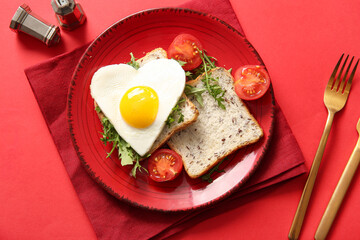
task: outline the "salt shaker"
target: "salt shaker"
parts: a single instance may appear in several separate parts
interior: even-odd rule
[[[60,31],[59,27],[53,25],[46,22],[39,17],[34,14],[28,5],[24,4],[19,6],[12,19],[10,23],[10,29],[16,32],[22,32],[34,37],[38,39],[44,43],[48,46],[56,45],[60,40]]]

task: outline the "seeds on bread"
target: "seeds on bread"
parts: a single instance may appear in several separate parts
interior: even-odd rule
[[[196,121],[184,129],[175,133],[168,141],[168,145],[175,151],[182,156],[184,167],[188,175],[192,178],[197,178],[204,174],[224,158],[238,149],[258,141],[263,135],[262,129],[244,104],[238,97],[234,91],[232,75],[225,68],[215,68],[209,72],[213,78],[218,80],[218,84],[226,91],[224,95],[226,110],[220,108],[214,98],[206,92],[202,93],[204,107],[199,105],[194,96],[188,97],[195,105],[200,113]],[[200,75],[196,80],[187,83],[197,88],[203,88],[204,84],[201,80],[204,75]]]

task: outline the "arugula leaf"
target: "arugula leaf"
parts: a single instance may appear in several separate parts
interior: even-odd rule
[[[143,173],[143,171],[147,173],[148,173],[148,170],[140,165],[139,161],[136,161],[133,168],[131,172],[132,176],[134,176],[136,179],[136,173],[138,169],[139,171],[139,172]]]
[[[140,155],[136,153],[126,141],[122,139],[115,129],[114,127],[107,117],[103,117],[102,119],[103,131],[101,140],[105,145],[108,143],[112,143],[112,149],[111,149],[107,156],[108,157],[112,154],[116,147],[118,150],[118,156],[121,160],[121,164],[122,166],[135,164],[134,165],[134,166],[131,172],[132,172],[132,176],[136,178],[136,173],[138,169],[141,173],[142,171],[143,170],[148,171],[143,167],[141,166],[139,162],[141,157],[140,156]]]
[[[101,112],[101,110],[99,106],[96,106],[95,109],[96,112],[99,113]]]
[[[227,159],[227,157],[226,157],[223,159],[215,166],[206,174],[201,177],[203,181],[207,181],[208,183],[212,183],[213,181],[212,177],[210,176],[215,172],[219,172],[217,173],[225,172],[225,170],[219,170],[219,166],[221,165],[223,161]]]
[[[209,74],[209,70],[210,70],[216,67],[214,62],[213,62],[211,57],[207,56],[204,50],[201,51],[199,50],[200,51],[200,55],[203,62],[204,69],[205,75],[201,80],[205,85],[205,87],[210,95],[216,100],[219,106],[223,109],[225,109],[225,105],[222,103],[224,100],[223,95],[224,97],[225,92],[216,82],[218,81],[212,77],[211,78],[211,74]]]
[[[186,63],[186,62],[181,60],[172,58],[174,60],[178,62],[180,66],[184,66]],[[190,71],[185,71],[185,75],[188,79],[188,77],[193,78],[191,77],[193,73]]]
[[[139,63],[137,62],[135,57],[134,56],[132,52],[130,53],[131,59],[131,61],[127,63],[129,65],[135,68],[135,69],[139,69],[140,67]]]
[[[203,102],[201,94],[206,91],[217,101],[219,108],[226,109],[225,105],[223,104],[224,100],[225,89],[224,91],[219,84],[218,86],[218,80],[211,76],[210,70],[216,68],[215,64],[216,60],[215,58],[207,55],[204,50],[198,50],[203,63],[199,67],[194,70],[194,74],[191,75],[192,79],[194,76],[195,78],[202,74],[204,74],[201,80],[204,84],[204,89],[196,88],[186,84],[185,91],[185,95],[194,95],[201,106],[203,106]]]
[[[194,95],[197,101],[203,108],[204,104],[203,106],[203,100],[201,94],[207,90],[204,88],[197,88],[190,85],[186,84],[185,89],[184,91],[187,96]]]
[[[172,58],[172,59],[176,61],[181,65],[179,66],[183,66],[187,63],[186,62],[181,60]]]
[[[186,71],[185,74],[186,77],[192,78],[193,73],[190,71]]]
[[[171,112],[168,117],[166,121],[166,124],[169,128],[174,121],[175,123],[176,117],[177,115],[178,117],[178,121],[176,122],[180,123],[184,121],[184,116],[180,107],[180,104],[184,102],[185,102],[185,100],[184,98],[180,98],[176,105],[173,107]]]
[[[189,80],[193,80],[197,78],[197,77],[201,75],[205,72],[210,70],[214,68],[216,68],[216,64],[217,59],[211,56],[208,56],[205,51],[206,50],[200,50],[198,49],[200,56],[202,60],[202,64],[198,67],[196,69],[192,70],[190,75]]]
[[[218,80],[212,77],[211,78],[211,73],[209,74],[205,74],[205,77],[200,80],[205,84],[205,87],[208,92],[217,102],[219,107],[220,107],[225,110],[226,108],[224,104],[222,103],[225,101],[223,95],[224,97],[225,91],[216,83]]]

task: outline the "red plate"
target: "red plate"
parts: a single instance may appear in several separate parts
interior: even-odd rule
[[[259,100],[247,103],[250,110],[263,128],[265,135],[260,142],[242,149],[229,157],[220,167],[226,171],[222,173],[215,173],[212,183],[205,182],[200,179],[191,179],[183,172],[175,181],[163,183],[157,183],[150,181],[146,175],[138,173],[136,179],[130,176],[131,167],[122,167],[115,152],[111,157],[105,158],[111,146],[104,146],[100,139],[101,125],[94,109],[94,102],[90,94],[89,87],[93,73],[102,66],[118,63],[124,63],[130,61],[130,51],[138,58],[142,57],[145,53],[159,47],[167,49],[174,37],[181,33],[191,33],[200,40],[210,56],[218,58],[218,65],[228,68],[236,68],[243,65],[263,64],[259,56],[249,42],[236,30],[221,20],[209,15],[189,10],[174,8],[164,8],[145,11],[130,16],[114,24],[97,38],[88,48],[81,59],[76,69],[69,89],[68,102],[68,118],[72,139],[78,155],[91,177],[110,193],[117,198],[145,208],[166,211],[175,211],[188,210],[206,206],[226,197],[241,186],[257,168],[269,144],[273,125],[274,101],[272,90]]]

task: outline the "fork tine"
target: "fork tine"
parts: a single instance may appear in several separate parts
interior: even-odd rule
[[[336,80],[333,86],[333,89],[336,91],[338,91],[340,85],[342,80],[347,78],[342,78],[342,74],[345,67],[348,59],[349,57],[349,56],[348,54],[342,66],[340,71],[337,76]],[[350,63],[349,67],[351,65]]]
[[[342,93],[344,89],[343,89],[346,82],[347,76],[351,67],[352,63],[354,59],[354,57],[352,57],[352,58],[344,75],[340,83],[340,85],[338,89],[339,89]]]
[[[354,67],[353,71],[352,71],[347,83],[345,87],[344,94],[348,94],[350,90],[353,78],[354,78],[355,72],[356,72],[359,61],[359,59],[358,59]]]
[[[345,53],[343,53],[340,58],[335,67],[332,73],[327,85],[328,86],[326,87],[331,89],[333,85],[334,80],[336,75],[336,73],[343,58],[344,54]]]

